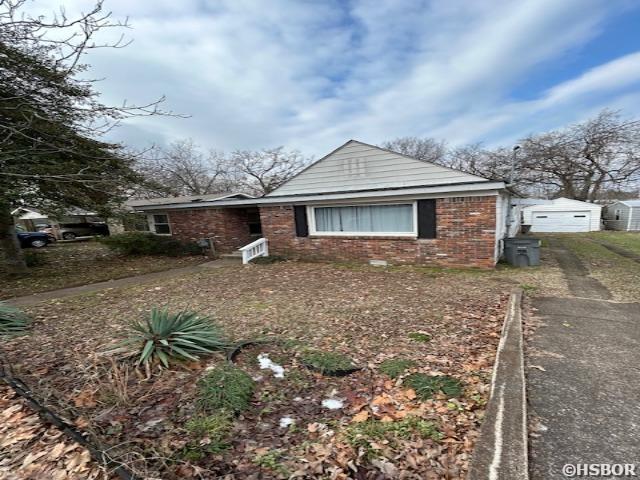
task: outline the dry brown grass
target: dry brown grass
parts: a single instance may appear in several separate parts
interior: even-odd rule
[[[29,276],[21,277],[9,277],[0,264],[0,299],[29,295],[34,293],[93,283],[198,264],[206,260],[198,256],[188,256],[176,258],[166,257],[129,257],[116,254],[97,241],[87,241],[83,242],[59,243],[40,249],[24,249],[31,255],[35,255],[43,261],[42,265],[31,267]]]

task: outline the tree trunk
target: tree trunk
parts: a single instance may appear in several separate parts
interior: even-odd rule
[[[5,266],[8,274],[13,275],[22,275],[28,273],[28,269],[16,234],[15,225],[15,221],[11,213],[10,206],[7,202],[0,200],[0,249],[4,252]]]

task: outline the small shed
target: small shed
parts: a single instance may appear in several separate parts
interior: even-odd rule
[[[606,207],[603,214],[605,226],[605,228],[612,230],[627,231],[640,231],[640,199],[634,200],[619,201]]]
[[[586,202],[565,198],[558,198],[542,204],[531,205],[522,209],[522,224],[531,226],[530,231],[542,233],[546,232],[553,233],[583,232],[596,231],[601,230],[601,206],[593,203]]]

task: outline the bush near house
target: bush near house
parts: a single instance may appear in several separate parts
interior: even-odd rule
[[[174,257],[185,255],[196,255],[202,253],[201,249],[194,242],[183,242],[172,237],[161,236],[150,233],[142,232],[128,232],[120,234],[114,235],[100,239],[101,242],[111,249],[121,254],[134,256],[139,255],[164,255]]]

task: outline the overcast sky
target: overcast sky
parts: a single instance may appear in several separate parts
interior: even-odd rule
[[[443,139],[454,145],[480,141],[490,146],[511,144],[522,136],[584,119],[605,107],[623,110],[627,116],[640,116],[640,1],[610,0],[435,1],[373,0],[334,1],[314,0],[105,0],[105,7],[117,17],[128,17],[133,28],[124,33],[134,41],[128,48],[94,51],[87,58],[93,76],[106,78],[98,86],[105,102],[133,101],[141,103],[166,94],[168,108],[191,116],[187,119],[157,118],[138,119],[123,125],[113,134],[116,140],[137,146],[190,137],[203,146],[222,150],[249,149],[284,145],[314,156],[323,155],[351,138],[374,144],[400,136],[429,136]],[[92,3],[87,0],[39,0],[28,7],[34,12],[64,6],[71,13]]]

